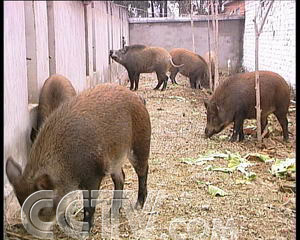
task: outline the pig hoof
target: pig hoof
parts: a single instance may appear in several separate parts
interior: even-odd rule
[[[138,202],[136,202],[135,207],[136,210],[141,210],[142,208],[141,204]]]
[[[119,217],[120,213],[120,208],[111,208],[109,212],[109,216],[110,215],[112,219],[115,219]]]

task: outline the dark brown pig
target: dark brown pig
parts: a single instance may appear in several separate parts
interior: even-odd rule
[[[205,130],[205,136],[210,137],[215,134],[220,132],[232,122],[234,122],[233,134],[230,140],[232,141],[236,141],[238,135],[241,142],[244,138],[243,127],[243,123],[245,119],[256,119],[256,111],[255,72],[249,72],[232,75],[217,87],[214,93],[209,101],[205,100],[204,103],[207,110],[207,122]],[[267,118],[269,114],[274,113],[282,127],[284,140],[288,141],[288,124],[287,115],[290,102],[290,90],[288,85],[284,79],[279,75],[273,72],[267,71],[259,71],[260,90],[261,98],[261,120],[262,132],[267,124]]]
[[[130,90],[138,90],[139,79],[140,73],[149,73],[156,72],[158,80],[158,85],[153,89],[158,90],[163,83],[162,91],[166,89],[167,85],[168,77],[166,74],[169,70],[171,66],[181,67],[181,65],[178,66],[173,63],[171,56],[167,50],[163,48],[157,47],[150,47],[143,45],[132,45],[130,46],[126,46],[119,50],[110,50],[110,57],[117,62],[124,66],[128,72],[130,83]]]
[[[36,137],[38,131],[42,124],[45,120],[59,105],[75,96],[76,92],[70,81],[66,77],[56,74],[51,76],[45,81],[43,86],[41,89],[39,99],[39,103],[37,111],[37,129],[33,128],[31,133],[31,137],[32,143]]]
[[[172,82],[173,83],[177,83],[176,82],[175,78],[178,72],[185,76],[189,78],[190,82],[191,88],[197,88],[201,89],[202,87],[207,88],[209,88],[209,79],[208,66],[205,60],[199,55],[183,48],[175,48],[170,51],[171,55],[174,63],[178,65],[183,64],[183,66],[178,68],[179,67],[171,67],[170,71],[171,73],[170,77]]]
[[[137,173],[139,186],[136,207],[143,207],[147,194],[148,159],[150,149],[151,127],[148,111],[138,95],[124,87],[114,84],[100,84],[94,88],[86,90],[70,100],[65,102],[60,106],[45,120],[31,149],[28,161],[23,174],[20,167],[10,156],[6,164],[6,173],[21,206],[28,196],[38,190],[54,190],[54,206],[50,212],[43,212],[42,215],[49,220],[55,217],[55,210],[60,200],[68,193],[75,190],[98,190],[105,175],[110,175],[114,183],[115,190],[123,190],[125,177],[122,167],[127,157]],[[89,230],[91,226],[95,207],[84,207],[84,221],[89,223]],[[112,209],[112,214],[117,214],[121,205],[113,200]],[[122,199],[122,194],[116,191],[113,199]]]

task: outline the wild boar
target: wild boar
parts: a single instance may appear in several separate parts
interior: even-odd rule
[[[59,105],[75,96],[76,92],[70,81],[66,77],[56,74],[51,76],[45,81],[43,86],[41,89],[39,99],[39,103],[37,111],[37,128],[32,128],[31,135],[31,140],[33,143],[38,131],[41,126],[45,120]]]
[[[215,67],[215,57],[216,59],[215,53],[214,51],[210,51],[210,57],[211,61],[209,61],[209,52],[206,52],[203,56],[203,57],[207,63],[209,67],[209,63],[211,63],[211,71],[212,79],[212,83],[214,83]]]
[[[209,79],[208,66],[205,60],[199,55],[186,49],[182,48],[175,48],[170,51],[170,55],[171,55],[174,63],[180,65],[178,64],[183,64],[183,66],[178,68],[179,67],[171,67],[170,72],[171,72],[170,76],[171,82],[176,84],[176,82],[175,78],[178,72],[185,76],[189,78],[190,82],[190,86],[195,89],[197,88],[201,89],[202,87],[207,88],[209,88]]]
[[[232,75],[217,87],[210,100],[205,100],[204,104],[207,111],[207,122],[205,130],[205,136],[210,137],[221,131],[232,122],[234,122],[233,134],[230,141],[236,141],[238,135],[241,142],[244,138],[243,125],[244,119],[256,119],[256,107],[255,72],[249,72]],[[262,131],[263,131],[268,122],[267,118],[269,114],[274,113],[278,120],[283,130],[283,138],[286,142],[288,139],[288,124],[287,115],[290,102],[290,90],[288,85],[282,77],[276,73],[268,71],[259,71],[260,90],[261,98],[261,121]]]
[[[149,73],[156,72],[158,83],[154,90],[158,90],[163,83],[162,91],[166,89],[167,85],[168,77],[166,74],[169,70],[171,66],[180,67],[181,65],[178,66],[173,63],[171,56],[167,50],[163,48],[159,47],[151,47],[137,44],[137,45],[126,46],[119,50],[110,50],[110,57],[117,62],[124,66],[128,72],[130,83],[130,90],[138,90],[139,79],[140,73]]]
[[[138,95],[122,86],[107,83],[98,85],[94,88],[83,91],[78,95],[60,105],[44,122],[31,149],[25,169],[22,174],[21,168],[10,156],[7,160],[6,167],[6,174],[13,188],[21,206],[29,195],[38,190],[54,190],[53,199],[54,207],[40,214],[49,221],[55,217],[55,211],[60,200],[68,193],[75,190],[98,190],[104,176],[109,174],[114,182],[115,190],[123,190],[125,175],[122,167],[127,157],[138,175],[138,196],[136,208],[143,207],[147,194],[148,156],[149,157],[151,133],[151,125],[148,111]],[[84,207],[84,222],[88,222],[89,231],[92,223],[95,207]],[[118,214],[121,205],[113,201],[112,214]],[[115,191],[113,199],[122,199],[121,191]]]

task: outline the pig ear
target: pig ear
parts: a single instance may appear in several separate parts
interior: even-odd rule
[[[22,175],[22,169],[20,165],[16,162],[14,161],[12,157],[8,157],[6,164],[6,172],[9,182],[14,185],[15,184],[17,179]]]
[[[36,137],[38,132],[37,129],[33,128],[32,128],[30,136],[31,142],[33,143]]]
[[[212,107],[212,111],[217,114],[219,110],[219,108],[215,102],[214,101],[211,105]]]
[[[128,46],[124,46],[123,50],[124,48],[124,53],[126,53],[128,49]]]
[[[52,190],[53,188],[53,184],[49,176],[50,175],[44,174],[42,175],[36,179],[35,184],[38,190]]]

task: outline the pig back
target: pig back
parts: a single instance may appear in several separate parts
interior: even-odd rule
[[[170,54],[173,60],[173,62],[177,65],[184,64],[184,66],[180,68],[180,73],[181,73],[186,76],[188,76],[192,73],[197,73],[202,70],[207,68],[207,65],[204,59],[200,56],[192,52],[185,49],[179,48],[175,48],[170,51]]]
[[[70,81],[65,77],[61,75],[57,74],[50,76],[45,82],[42,88],[40,93],[38,110],[37,121],[37,128],[39,128],[46,118],[62,103],[70,99],[76,95],[76,92]]]
[[[250,72],[246,73],[242,73],[236,74],[226,79],[223,83],[219,85],[212,97],[212,101],[217,103],[228,115],[232,115],[237,112],[242,111],[246,113],[246,117],[251,119],[256,117],[256,111],[255,107],[256,103],[255,78],[255,72]],[[285,80],[279,75],[273,72],[267,71],[259,71],[261,102],[262,115],[263,114],[267,115],[278,110],[285,112],[287,112],[290,100],[290,94],[289,87]]]
[[[92,89],[86,90],[79,95],[61,105],[46,121],[40,130],[30,152],[30,163],[27,171],[33,174],[38,171],[46,171],[54,175],[57,180],[62,179],[71,179],[81,181],[80,179],[105,174],[115,165],[120,164],[120,159],[123,159],[131,149],[135,141],[145,141],[145,148],[149,147],[150,141],[151,130],[149,114],[143,103],[138,96],[124,87],[113,84],[101,84]]]
[[[163,71],[167,71],[170,63],[170,59],[171,57],[167,50],[163,49],[165,48],[155,47],[141,46],[137,45],[139,46],[133,46],[129,47],[127,52],[126,55],[126,60],[125,60],[127,68],[141,73],[150,73],[161,69]]]

